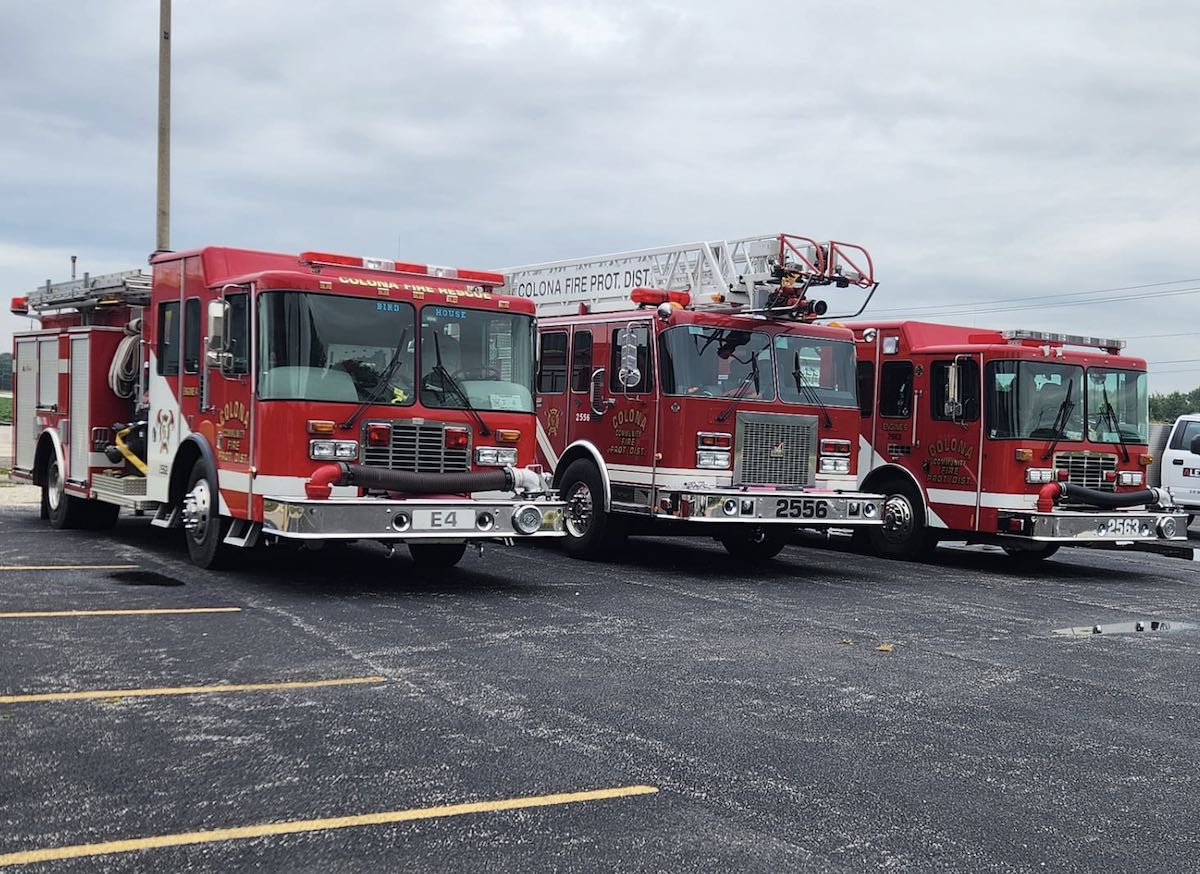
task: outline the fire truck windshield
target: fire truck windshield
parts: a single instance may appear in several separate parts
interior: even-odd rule
[[[801,335],[781,334],[775,337],[774,344],[779,370],[780,397],[785,403],[800,404],[821,404],[840,407],[854,407],[858,406],[855,354],[853,345],[848,342],[824,340]]]
[[[1093,367],[1088,370],[1086,412],[1088,420],[1089,440],[1102,443],[1147,443],[1149,438],[1147,373],[1137,371]]]
[[[532,317],[507,312],[468,309],[456,306],[424,305],[420,314],[421,403],[426,407],[502,411],[533,412],[534,362],[534,326]]]
[[[1083,439],[1085,411],[1083,367],[1038,360],[1003,359],[990,362],[987,366],[986,390],[988,414],[987,421],[988,437],[1000,439],[1033,439],[1077,441]]]
[[[764,332],[690,325],[670,328],[659,336],[660,378],[663,393],[669,395],[694,395],[712,397],[738,396],[742,398],[775,400],[775,388],[769,335]]]
[[[415,345],[414,308],[408,303],[290,291],[271,291],[259,295],[258,394],[262,400],[289,399],[358,403],[371,399],[380,404],[408,405],[414,402]],[[390,368],[386,386],[379,384]]]

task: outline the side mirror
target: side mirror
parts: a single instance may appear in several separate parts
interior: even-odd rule
[[[209,302],[207,310],[207,347],[210,352],[220,353],[227,351],[229,339],[227,333],[229,306],[225,300],[218,299]]]
[[[1190,450],[1192,454],[1200,455],[1200,435],[1196,435],[1192,440],[1190,444]]]
[[[637,332],[631,327],[627,327],[619,332],[618,339],[621,349],[621,366],[617,375],[619,383],[627,390],[638,384],[641,380],[642,376],[638,366],[638,354]]]
[[[947,418],[957,422],[963,418],[963,406],[961,394],[961,368],[959,363],[955,360],[947,370],[947,388],[943,414]]]

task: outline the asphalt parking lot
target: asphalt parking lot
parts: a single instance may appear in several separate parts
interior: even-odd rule
[[[492,549],[434,577],[372,545],[315,553],[260,551],[234,572],[202,572],[189,565],[178,535],[127,517],[108,535],[50,531],[31,507],[5,507],[0,515],[0,866],[49,871],[235,870],[292,871],[466,870],[849,871],[879,868],[973,870],[1191,870],[1200,854],[1200,631],[1179,626],[1200,621],[1200,564],[1162,558],[1067,550],[1032,574],[1015,570],[1002,556],[944,549],[929,566],[880,561],[832,549],[795,547],[758,569],[739,565],[706,540],[634,540],[610,566],[573,562],[549,548]],[[1141,620],[1168,621],[1171,631],[1060,637],[1054,629]]]

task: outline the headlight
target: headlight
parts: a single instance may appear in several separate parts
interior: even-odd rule
[[[702,450],[697,452],[696,457],[696,464],[697,468],[708,469],[729,469],[731,456],[729,452],[721,451],[712,451]]]
[[[357,459],[359,452],[358,442],[354,441],[310,440],[309,445],[309,457],[314,460],[338,459],[343,460],[350,460]]]
[[[517,462],[517,448],[477,447],[475,457],[476,464],[482,466],[515,466]]]
[[[1143,484],[1143,472],[1139,471],[1123,471],[1118,474],[1119,480],[1119,484],[1123,486],[1139,486]]]
[[[845,474],[850,472],[850,462],[848,458],[842,457],[834,457],[830,458],[822,457],[819,462],[819,473],[828,474]]]
[[[518,507],[513,513],[512,522],[515,529],[520,533],[526,535],[532,534],[540,530],[543,522],[543,514],[540,508],[533,505],[527,504]]]
[[[1054,469],[1032,468],[1027,468],[1025,476],[1026,482],[1032,484],[1043,484],[1056,481],[1056,473]]]

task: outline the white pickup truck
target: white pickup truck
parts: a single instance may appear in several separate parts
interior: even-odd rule
[[[1162,487],[1169,488],[1176,504],[1189,513],[1189,525],[1195,515],[1200,513],[1200,413],[1191,413],[1179,417],[1174,424],[1161,454],[1160,478]]]

